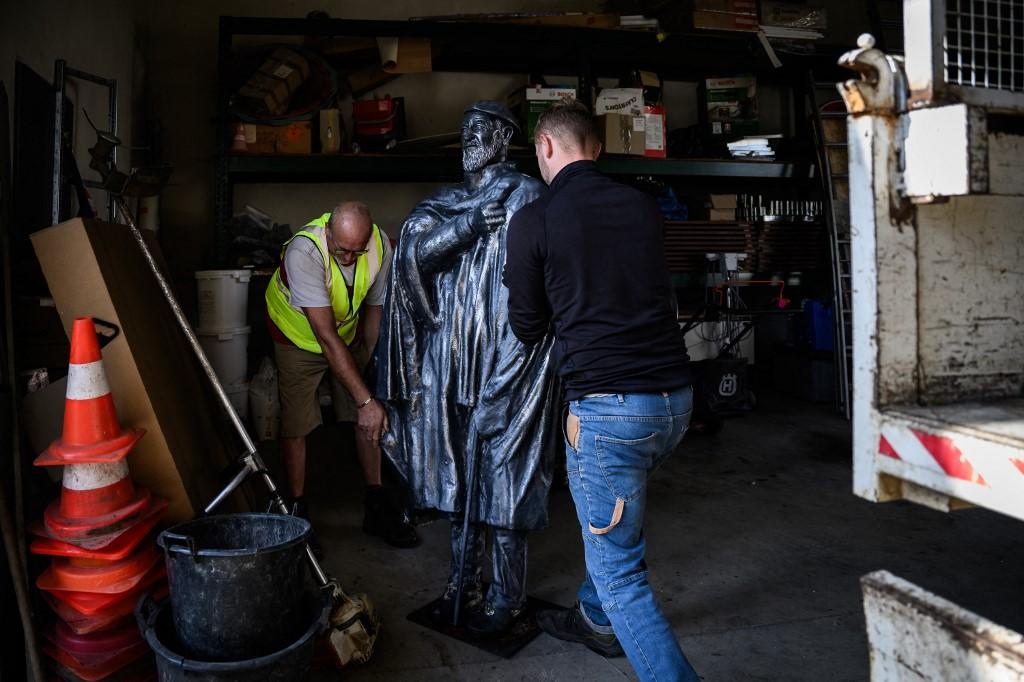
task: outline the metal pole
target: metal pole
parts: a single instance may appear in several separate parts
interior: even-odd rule
[[[58,224],[61,219],[62,167],[63,143],[64,95],[65,91],[65,73],[66,61],[56,59],[55,66],[54,86],[56,99],[55,105],[54,138],[52,182],[51,224]]]
[[[275,506],[283,513],[287,514],[288,510],[267,470],[257,452],[255,445],[230,401],[197,338],[147,245],[123,197],[117,196],[116,200],[117,206],[130,230],[173,313],[182,330],[185,334],[224,409],[246,447],[245,467],[205,510],[209,512],[246,479],[250,473],[259,472],[272,497]],[[327,585],[329,580],[307,543],[307,557],[320,585]]]
[[[108,85],[109,90],[108,95],[108,111],[109,131],[116,137],[118,133],[117,128],[117,84],[116,80],[109,80]],[[108,219],[112,224],[115,220],[115,202],[112,194],[107,192]],[[117,145],[112,149],[111,158],[111,166],[115,171],[117,167]]]

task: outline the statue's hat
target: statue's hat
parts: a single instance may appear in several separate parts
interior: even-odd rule
[[[465,109],[464,114],[468,114],[472,112],[479,112],[494,116],[502,120],[512,126],[517,135],[522,135],[522,130],[519,122],[509,109],[497,102],[492,100],[480,100]]]

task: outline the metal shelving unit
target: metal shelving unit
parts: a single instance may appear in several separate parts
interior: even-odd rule
[[[832,56],[806,57],[788,56],[785,68],[773,70],[754,34],[716,33],[673,34],[663,39],[651,32],[505,24],[432,21],[379,21],[322,19],[248,18],[220,17],[218,52],[219,77],[215,171],[216,252],[220,257],[226,250],[226,225],[233,211],[233,184],[251,182],[341,182],[345,181],[438,182],[458,181],[462,174],[457,154],[414,154],[275,156],[229,154],[230,137],[223,132],[229,129],[229,70],[236,37],[266,36],[269,42],[280,36],[412,36],[432,38],[434,72],[542,73],[578,77],[581,97],[586,96],[598,76],[621,76],[624,66],[654,70],[667,80],[699,79],[710,73],[746,72],[756,74],[761,82],[788,83],[798,87],[810,65],[839,73]],[[816,177],[813,160],[798,163],[713,159],[655,159],[605,156],[599,163],[608,174],[725,179],[805,181]],[[514,157],[524,172],[536,172],[535,160],[528,153]]]
[[[320,155],[298,156],[274,155],[231,155],[227,160],[227,171],[230,180],[236,183],[245,182],[408,181],[459,181],[462,177],[461,158],[454,154],[413,155],[393,154],[362,154],[358,155]],[[654,159],[604,156],[599,161],[599,167],[608,174],[738,178],[810,179],[815,168],[810,164],[712,159]],[[537,173],[536,160],[531,156],[513,154],[512,158],[523,172]]]

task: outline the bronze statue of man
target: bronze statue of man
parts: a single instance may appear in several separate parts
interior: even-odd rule
[[[526,532],[545,526],[558,426],[555,378],[550,360],[551,336],[535,346],[524,346],[513,334],[507,321],[507,290],[502,284],[507,224],[514,212],[539,197],[545,188],[542,182],[518,172],[507,159],[508,146],[519,125],[508,109],[493,101],[479,101],[466,109],[461,131],[464,183],[444,188],[420,202],[404,222],[396,251],[378,346],[378,397],[386,401],[392,426],[381,445],[407,481],[413,508],[445,511],[452,519],[452,570],[436,616],[453,617],[461,546],[466,546],[462,604],[467,607],[466,627],[479,635],[498,635],[509,629],[526,602]],[[492,541],[492,574],[486,596],[482,592],[484,551],[488,527]],[[461,538],[466,507],[470,509],[469,536]]]

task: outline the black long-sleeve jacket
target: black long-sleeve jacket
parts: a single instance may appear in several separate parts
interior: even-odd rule
[[[591,393],[644,393],[674,389],[690,384],[689,362],[672,303],[671,284],[663,249],[663,220],[652,198],[601,174],[593,161],[577,161],[560,170],[545,195],[522,208],[513,216],[508,229],[504,281],[509,290],[509,322],[516,337],[528,344],[541,340],[553,323],[556,339],[552,355],[570,401]]]

